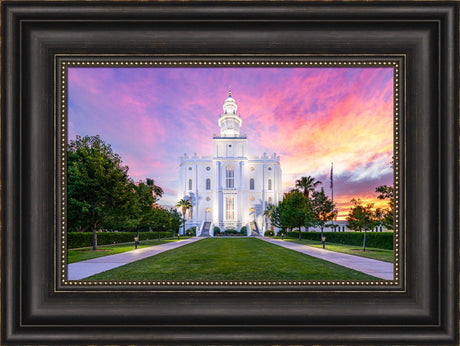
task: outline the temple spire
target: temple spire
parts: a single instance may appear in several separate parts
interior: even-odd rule
[[[226,137],[239,137],[240,135],[239,131],[242,121],[240,117],[237,113],[237,105],[235,100],[232,96],[230,88],[229,94],[223,105],[223,113],[220,117],[218,123],[221,130],[221,136]]]

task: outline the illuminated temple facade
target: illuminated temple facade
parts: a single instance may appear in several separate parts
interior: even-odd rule
[[[237,111],[237,104],[230,91],[228,96],[223,105],[223,111],[218,120],[221,135],[213,135],[213,156],[198,157],[195,153],[192,157],[185,154],[180,158],[179,187],[179,199],[185,198],[191,202],[193,208],[187,212],[185,228],[197,227],[197,236],[214,236],[214,227],[219,227],[221,231],[232,229],[240,231],[243,226],[247,227],[247,236],[263,235],[265,231],[271,227],[269,220],[263,215],[269,204],[277,205],[282,199],[282,174],[280,166],[280,158],[275,153],[268,157],[265,152],[262,156],[247,156],[247,136],[239,133],[243,121]]]

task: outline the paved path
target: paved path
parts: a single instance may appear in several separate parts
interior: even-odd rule
[[[130,251],[118,254],[110,255],[74,263],[68,265],[68,280],[79,280],[117,267],[149,257],[156,255],[160,253],[186,245],[205,238],[196,237],[188,239],[166,243],[158,245]]]
[[[287,241],[262,237],[258,238],[258,239],[296,251],[324,260],[352,269],[359,271],[372,276],[387,280],[394,280],[393,269],[393,263],[386,262],[337,252],[316,248]]]

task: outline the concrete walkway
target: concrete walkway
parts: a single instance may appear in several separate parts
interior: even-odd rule
[[[173,249],[204,239],[199,237],[194,237],[188,239],[171,242],[126,252],[92,259],[74,263],[68,265],[68,275],[67,273],[68,280],[79,280],[117,267],[149,257],[156,255],[169,250]]]
[[[281,246],[288,249],[296,251],[327,261],[374,276],[386,280],[394,280],[393,269],[393,263],[386,262],[342,253],[335,252],[323,249],[320,249],[287,241],[262,237],[258,238],[273,244]]]

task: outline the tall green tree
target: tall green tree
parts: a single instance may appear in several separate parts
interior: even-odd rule
[[[314,215],[309,202],[308,198],[303,194],[297,190],[294,190],[290,192],[285,194],[283,201],[283,205],[281,214],[281,218],[282,224],[286,227],[291,228],[299,228],[299,240],[301,240],[301,226],[311,225],[314,221]]]
[[[321,237],[323,248],[325,247],[324,237],[323,232],[326,222],[331,221],[337,216],[337,210],[335,209],[331,199],[328,198],[324,192],[323,188],[320,189],[322,190],[313,192],[312,196],[311,205],[317,225],[321,228]]]
[[[392,230],[394,229],[394,190],[393,186],[382,185],[377,187],[375,191],[379,193],[380,194],[376,197],[383,200],[388,198],[389,202],[389,207],[385,212],[383,216],[383,221],[382,223],[387,229]]]
[[[162,196],[163,192],[162,188],[155,185],[154,180],[148,177],[145,182],[141,181],[136,184],[132,184],[133,188],[131,215],[131,223],[135,226],[137,234],[137,239],[139,239],[139,229],[150,227],[156,222],[155,218],[159,216],[155,211],[154,206],[158,199]]]
[[[362,232],[366,225],[366,220],[369,216],[369,209],[364,206],[362,201],[358,198],[354,198],[350,201],[352,206],[347,217],[348,227],[354,231]]]
[[[173,232],[173,236],[175,231],[178,232],[181,224],[183,223],[182,218],[177,210],[173,208],[172,208],[168,211],[169,213],[169,227]]]
[[[316,191],[316,187],[321,184],[321,181],[316,180],[316,178],[309,176],[305,177],[301,177],[300,179],[296,180],[296,188],[298,188],[304,195],[309,201],[310,199],[310,194],[315,192]],[[306,225],[306,231],[308,231],[310,226],[314,226],[314,223],[311,223],[311,225]],[[300,233],[300,228],[299,231]]]
[[[185,215],[187,210],[192,208],[192,205],[189,200],[188,200],[184,198],[180,200],[176,205],[177,208],[181,208],[183,220],[183,233],[185,236]]]
[[[67,151],[67,160],[68,228],[84,231],[91,229],[93,233],[93,249],[97,250],[97,230],[110,224],[116,219],[123,218],[124,213],[129,209],[130,197],[132,193],[132,183],[128,176],[128,167],[123,165],[120,156],[113,152],[110,145],[105,143],[99,136],[89,136],[81,137],[77,136],[76,140],[70,142]]]
[[[378,208],[374,210],[374,203],[369,203],[365,205],[363,203],[359,198],[357,199],[353,198],[351,202],[353,206],[350,210],[348,217],[347,215],[348,227],[355,231],[364,231],[363,246],[363,251],[365,251],[366,243],[366,235],[367,231],[375,228],[381,221],[382,213],[380,209]]]
[[[161,232],[167,231],[170,227],[171,223],[171,216],[169,210],[163,208],[158,206],[159,205],[155,205],[152,209],[152,212],[153,216],[152,221],[149,226],[151,227],[148,227],[158,232],[158,238],[159,240],[161,236]],[[176,212],[178,215],[177,211]]]

